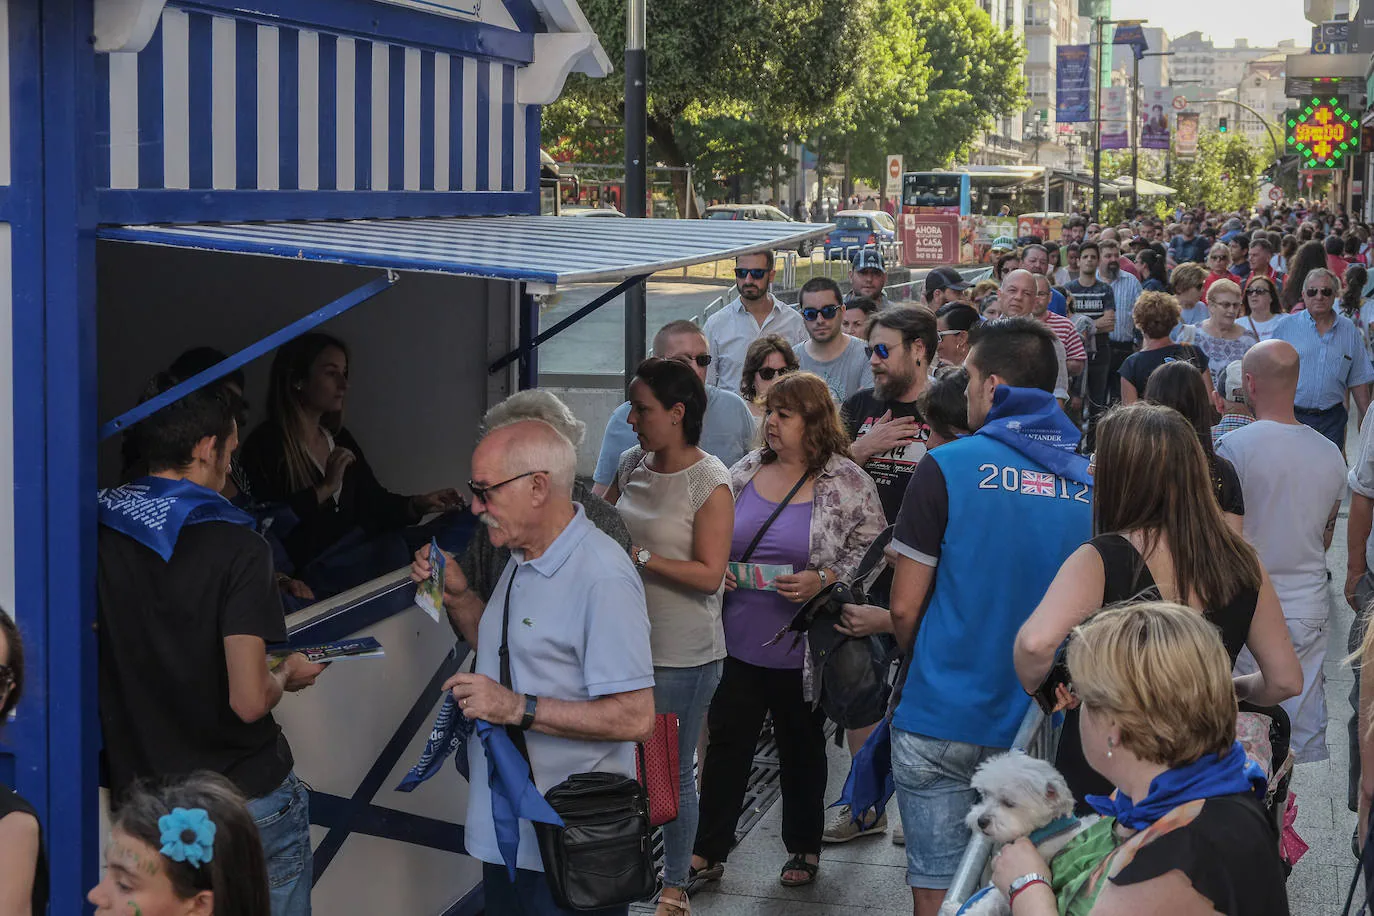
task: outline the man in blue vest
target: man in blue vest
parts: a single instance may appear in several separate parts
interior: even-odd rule
[[[1010,746],[1030,701],[1018,683],[1011,658],[1014,639],[1067,556],[1091,535],[1091,483],[1086,460],[1074,453],[1080,434],[1053,398],[1057,368],[1053,331],[1031,317],[988,321],[970,330],[968,413],[973,434],[928,453],[914,472],[897,519],[893,547],[899,555],[890,600],[897,640],[913,659],[891,727],[892,766],[902,820],[907,829],[908,883],[912,888],[915,916],[936,916],[970,835],[963,821],[976,796],[969,783],[977,764]]]

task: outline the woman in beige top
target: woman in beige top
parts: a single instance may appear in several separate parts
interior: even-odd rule
[[[690,368],[676,361],[651,358],[640,365],[629,388],[630,410],[628,419],[640,443],[623,454],[616,479],[605,498],[619,509],[632,538],[631,557],[642,573],[651,627],[656,711],[679,717],[679,817],[664,827],[665,862],[658,916],[685,916],[690,911],[685,888],[698,819],[698,799],[692,767],[703,719],[720,679],[725,650],[720,598],[733,533],[734,505],[727,468],[716,458],[697,448],[708,398],[702,382]]]

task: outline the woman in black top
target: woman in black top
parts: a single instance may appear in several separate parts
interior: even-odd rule
[[[1226,524],[1216,500],[1211,497],[1204,455],[1192,428],[1175,410],[1144,402],[1112,410],[1100,420],[1093,470],[1095,480],[1093,505],[1095,537],[1067,558],[1035,611],[1019,631],[1014,650],[1014,665],[1026,692],[1034,692],[1050,671],[1055,653],[1071,629],[1105,606],[1136,600],[1161,598],[1189,606],[1217,625],[1232,662],[1245,645],[1258,661],[1259,671],[1234,679],[1237,698],[1269,706],[1300,693],[1303,679],[1276,593],[1253,548]],[[1056,762],[1081,806],[1084,793],[1106,791],[1106,782],[1089,768],[1077,740],[1076,721],[1066,721]]]
[[[1243,492],[1237,472],[1228,460],[1215,454],[1211,430],[1215,422],[1215,412],[1210,396],[1210,371],[1200,371],[1191,363],[1177,362],[1162,366],[1152,373],[1145,390],[1145,400],[1176,410],[1193,428],[1204,453],[1211,482],[1210,489],[1225,516],[1226,522],[1237,535],[1242,533],[1244,510]]]
[[[35,809],[9,787],[0,785],[0,914],[30,914],[38,916],[46,912],[48,897],[48,879],[46,858],[43,852],[41,830]],[[0,723],[4,722],[16,706],[22,693],[24,670],[23,648],[19,632],[13,620],[4,610],[0,608]]]
[[[388,556],[382,568],[363,569],[380,555],[370,549],[376,536],[400,530],[419,521],[424,515],[462,506],[456,490],[446,489],[415,496],[398,495],[385,489],[376,478],[357,441],[342,423],[344,403],[348,388],[349,358],[345,343],[324,333],[309,333],[287,343],[278,350],[271,369],[266,421],[257,427],[242,446],[241,459],[257,501],[289,506],[298,521],[292,529],[280,535],[300,578],[307,580],[321,597],[339,590],[337,581],[319,587],[309,565],[330,551],[354,584],[410,561],[405,541],[396,540],[400,561]],[[354,552],[345,558],[341,552],[346,549]],[[359,564],[358,552],[367,557]]]
[[[1115,819],[1105,822],[1119,843],[1062,902],[1071,912],[1092,914],[1221,913],[1230,916],[1289,916],[1278,838],[1266,818],[1256,791],[1263,792],[1263,782],[1247,771],[1245,754],[1236,738],[1236,710],[1229,659],[1215,628],[1178,604],[1156,602],[1110,609],[1075,629],[1067,651],[1068,669],[1081,712],[1077,734],[1093,770],[1114,794],[1094,800],[1093,810]],[[1061,903],[1045,879],[1051,870],[1028,838],[1004,847],[993,862],[993,883],[1004,893],[1013,893],[1015,916],[1059,916]]]
[[[1132,315],[1134,323],[1144,336],[1141,349],[1124,360],[1119,371],[1123,404],[1130,404],[1138,400],[1154,370],[1167,363],[1181,360],[1194,364],[1200,369],[1207,369],[1208,359],[1195,345],[1174,343],[1169,335],[1180,322],[1181,309],[1175,296],[1162,292],[1147,292],[1141,294],[1134,305]]]

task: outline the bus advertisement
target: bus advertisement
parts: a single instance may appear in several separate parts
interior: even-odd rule
[[[977,264],[990,263],[992,245],[997,238],[1015,238],[1019,232],[1016,214],[1035,210],[1042,200],[1039,185],[1045,173],[1042,167],[1016,166],[981,167],[970,166],[957,171],[942,170],[911,172],[903,174],[902,215],[905,259],[909,261],[919,250],[924,252],[919,262],[912,262],[907,266],[929,266],[930,245],[911,247],[904,241],[909,237],[930,240],[945,232],[946,221],[934,217],[958,216],[958,255],[942,263]]]

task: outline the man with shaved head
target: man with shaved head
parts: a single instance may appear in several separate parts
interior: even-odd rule
[[[1346,483],[1346,465],[1339,448],[1319,432],[1298,421],[1293,403],[1299,386],[1300,362],[1298,350],[1284,340],[1272,339],[1251,347],[1242,360],[1243,389],[1257,420],[1220,437],[1216,452],[1234,464],[1245,497],[1244,536],[1254,545],[1279,597],[1291,638],[1304,672],[1304,692],[1282,704],[1292,720],[1292,748],[1299,763],[1328,759],[1325,741],[1326,716],[1322,667],[1326,654],[1330,611],[1325,553],[1331,542]],[[1236,664],[1238,675],[1258,670],[1252,655],[1245,649]]]

